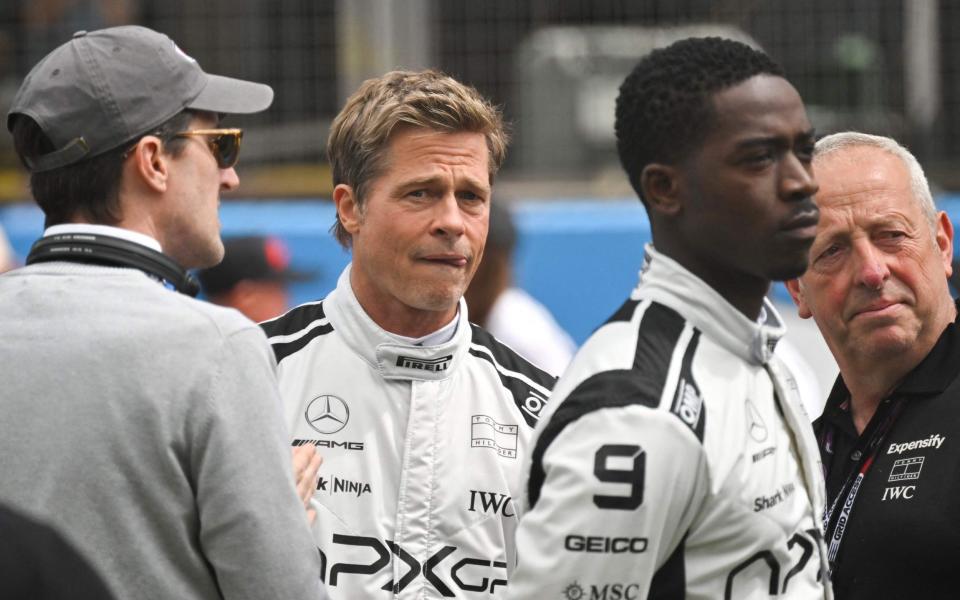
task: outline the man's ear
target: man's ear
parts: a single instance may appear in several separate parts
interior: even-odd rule
[[[801,318],[806,319],[810,318],[812,315],[807,305],[801,283],[799,279],[792,279],[784,282],[787,289],[791,297],[798,308],[798,314]]]
[[[944,211],[940,211],[938,215],[938,219],[935,236],[936,243],[944,265],[946,275],[949,279],[953,272],[953,239],[954,233],[952,223],[948,215]]]
[[[354,191],[351,186],[344,184],[338,184],[333,191],[333,200],[336,207],[338,218],[346,231],[352,235],[356,234],[362,221],[362,214]]]
[[[166,192],[169,173],[169,155],[164,154],[161,140],[155,136],[149,135],[140,139],[131,151],[131,155],[129,159],[133,161],[133,168],[146,186],[158,192]]]
[[[680,174],[676,167],[659,163],[649,163],[642,171],[640,177],[640,183],[644,199],[649,209],[666,216],[674,216],[682,210],[682,202],[680,198],[680,191],[681,187]]]

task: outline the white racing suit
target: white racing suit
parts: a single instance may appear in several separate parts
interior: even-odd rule
[[[629,301],[586,342],[556,387],[553,399],[536,429],[526,494],[527,509],[517,535],[519,565],[508,592],[511,599],[638,600],[649,598],[723,599],[830,598],[822,570],[825,564],[821,528],[824,494],[818,453],[809,423],[800,406],[796,383],[772,352],[784,329],[772,305],[766,303],[764,325],[749,320],[702,281],[649,246],[647,267]]]
[[[323,560],[324,576],[332,600],[391,598],[504,598],[508,576],[516,563],[514,537],[520,511],[523,466],[533,429],[556,380],[468,321],[465,303],[461,300],[456,331],[451,341],[435,346],[418,346],[400,341],[377,326],[361,308],[350,286],[348,266],[334,291],[321,302],[303,305],[263,325],[277,357],[281,393],[295,445],[315,442],[324,459],[313,503],[319,514],[313,532]]]

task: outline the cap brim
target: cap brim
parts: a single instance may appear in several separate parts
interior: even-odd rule
[[[271,105],[274,95],[272,88],[268,85],[216,75],[206,74],[207,84],[196,98],[188,104],[186,108],[196,110],[230,114],[247,114],[263,111]]]

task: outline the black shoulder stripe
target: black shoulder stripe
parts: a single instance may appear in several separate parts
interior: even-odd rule
[[[501,342],[483,328],[471,323],[472,333],[472,343],[483,346],[489,350],[497,363],[509,370],[523,374],[539,385],[551,389],[557,380],[556,376],[552,375],[541,369]]]
[[[648,600],[682,600],[686,598],[685,547],[689,531],[663,564],[655,573],[652,579],[648,596]]]
[[[631,369],[607,371],[596,374],[581,382],[564,401],[554,414],[537,441],[532,457],[532,463],[528,486],[528,497],[532,508],[538,498],[545,475],[542,463],[543,456],[550,444],[566,426],[585,414],[599,409],[639,404],[653,408],[658,407],[665,386],[671,358],[685,325],[684,319],[675,311],[659,303],[652,303],[646,310],[638,326],[636,351]]]
[[[564,428],[586,414],[605,408],[614,408],[637,404],[654,408],[659,405],[659,394],[657,382],[647,380],[634,370],[615,370],[598,373],[581,382],[570,394],[555,412],[538,439],[533,450],[531,469],[528,481],[528,497],[531,508],[536,505],[545,477],[543,462],[544,454],[554,439],[562,432]]]
[[[675,311],[659,303],[651,303],[645,312],[639,325],[636,350],[633,363],[633,368],[649,373],[656,373],[662,375],[665,384],[666,374],[669,367],[671,356],[685,325],[684,319]]]
[[[692,362],[700,337],[700,331],[695,329],[686,349],[682,360],[680,373],[671,410],[684,423],[692,430],[698,439],[702,442],[704,433],[706,412],[703,408],[703,402],[701,392],[692,374]]]
[[[496,372],[502,385],[510,392],[514,402],[522,414],[527,425],[531,428],[535,427],[539,419],[540,413],[548,401],[547,395],[541,389],[552,390],[557,378],[552,378],[544,384],[537,380],[530,378],[534,382],[539,384],[540,389],[536,389],[521,379],[504,373],[498,368],[494,358],[490,354],[470,347],[469,353],[490,363]]]
[[[285,358],[299,351],[316,338],[327,334],[333,331],[333,327],[329,324],[316,327],[303,336],[295,340],[288,342],[279,342],[271,344],[278,364]]]
[[[621,305],[614,314],[609,317],[605,323],[630,321],[640,301],[638,300],[629,299]]]
[[[543,390],[551,391],[558,379],[537,367],[507,346],[499,341],[490,333],[478,326],[471,324],[472,336],[472,343],[483,348],[486,352],[473,348],[469,350],[470,354],[490,362],[497,374],[503,386],[509,390],[527,425],[532,428],[536,426],[540,413],[548,400]],[[524,377],[538,386],[538,389],[528,384]],[[503,370],[519,375],[512,376]]]
[[[684,319],[675,311],[661,304],[653,303],[647,310],[642,320],[634,364],[634,369],[654,368],[665,376],[673,353],[685,325]],[[671,412],[693,431],[697,438],[702,442],[706,416],[703,407],[701,392],[692,374],[692,362],[697,349],[700,336],[699,330],[694,329],[683,355],[679,377],[671,407]]]
[[[294,334],[308,326],[311,323],[319,319],[323,319],[325,315],[322,302],[301,305],[292,309],[283,315],[275,319],[261,323],[261,327],[269,338],[280,335],[289,335]]]

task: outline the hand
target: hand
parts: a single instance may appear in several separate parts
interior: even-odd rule
[[[323,461],[322,457],[317,451],[313,443],[292,448],[292,460],[297,492],[306,510],[308,522],[312,525],[316,518],[316,511],[309,505],[316,488],[318,471]]]

